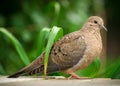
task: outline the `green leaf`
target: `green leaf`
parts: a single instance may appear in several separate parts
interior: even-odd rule
[[[120,72],[120,57],[118,57],[118,59],[114,62],[113,63],[108,65],[107,63],[107,67],[105,72],[104,72],[102,76],[112,78],[120,78],[120,74],[119,76]]]
[[[22,46],[18,40],[9,32],[4,28],[0,28],[0,32],[4,34],[5,36],[9,38],[17,51],[21,59],[25,65],[27,65],[31,62],[30,61],[27,56]]]
[[[45,46],[45,41],[48,35],[49,35],[50,30],[51,29],[46,27],[44,28],[43,29],[39,31],[36,43],[37,55],[37,56],[41,54]]]
[[[6,73],[2,64],[0,62],[0,75],[4,75]]]
[[[54,26],[51,30],[51,32],[50,32],[48,41],[47,46],[45,51],[44,64],[44,75],[46,76],[47,67],[48,63],[48,59],[51,48],[53,46],[54,42],[55,41],[63,35],[63,30],[61,28]]]

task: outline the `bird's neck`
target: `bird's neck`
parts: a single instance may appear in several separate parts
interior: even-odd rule
[[[88,26],[84,27],[80,30],[83,32],[85,32],[93,34],[100,34],[100,29],[97,27],[93,27]]]
[[[90,34],[94,36],[96,36],[94,37],[101,41],[101,36],[100,29],[97,27],[84,27],[80,30],[83,32],[84,32],[88,33],[86,35],[88,34],[89,36]]]

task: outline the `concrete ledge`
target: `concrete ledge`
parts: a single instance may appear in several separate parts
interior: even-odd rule
[[[110,80],[112,79],[101,78],[89,79],[85,79],[75,80],[77,79],[70,80],[66,79],[62,77],[63,78],[53,79],[49,79],[45,80],[44,78],[37,78],[25,77],[15,78],[11,78],[1,77],[0,80],[0,86],[120,86],[120,80],[118,79]]]

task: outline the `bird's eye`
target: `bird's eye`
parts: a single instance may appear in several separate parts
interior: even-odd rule
[[[94,23],[97,24],[98,23],[95,19]]]

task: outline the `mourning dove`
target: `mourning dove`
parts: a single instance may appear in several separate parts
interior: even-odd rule
[[[89,65],[94,59],[100,55],[102,48],[102,41],[100,31],[101,29],[105,29],[107,31],[103,24],[103,20],[99,17],[97,16],[93,16],[88,19],[80,30],[70,33],[66,35],[59,40],[55,43],[54,44],[51,49],[49,56],[48,62],[47,73],[50,73],[58,71],[62,71],[69,74],[73,77],[76,78],[81,78],[74,72],[83,69]],[[9,78],[13,78],[18,77],[26,73],[32,74],[36,74],[38,73],[43,74],[44,66],[44,60],[45,52],[43,52],[40,56],[29,65],[22,69],[16,73],[10,76],[9,77]]]

